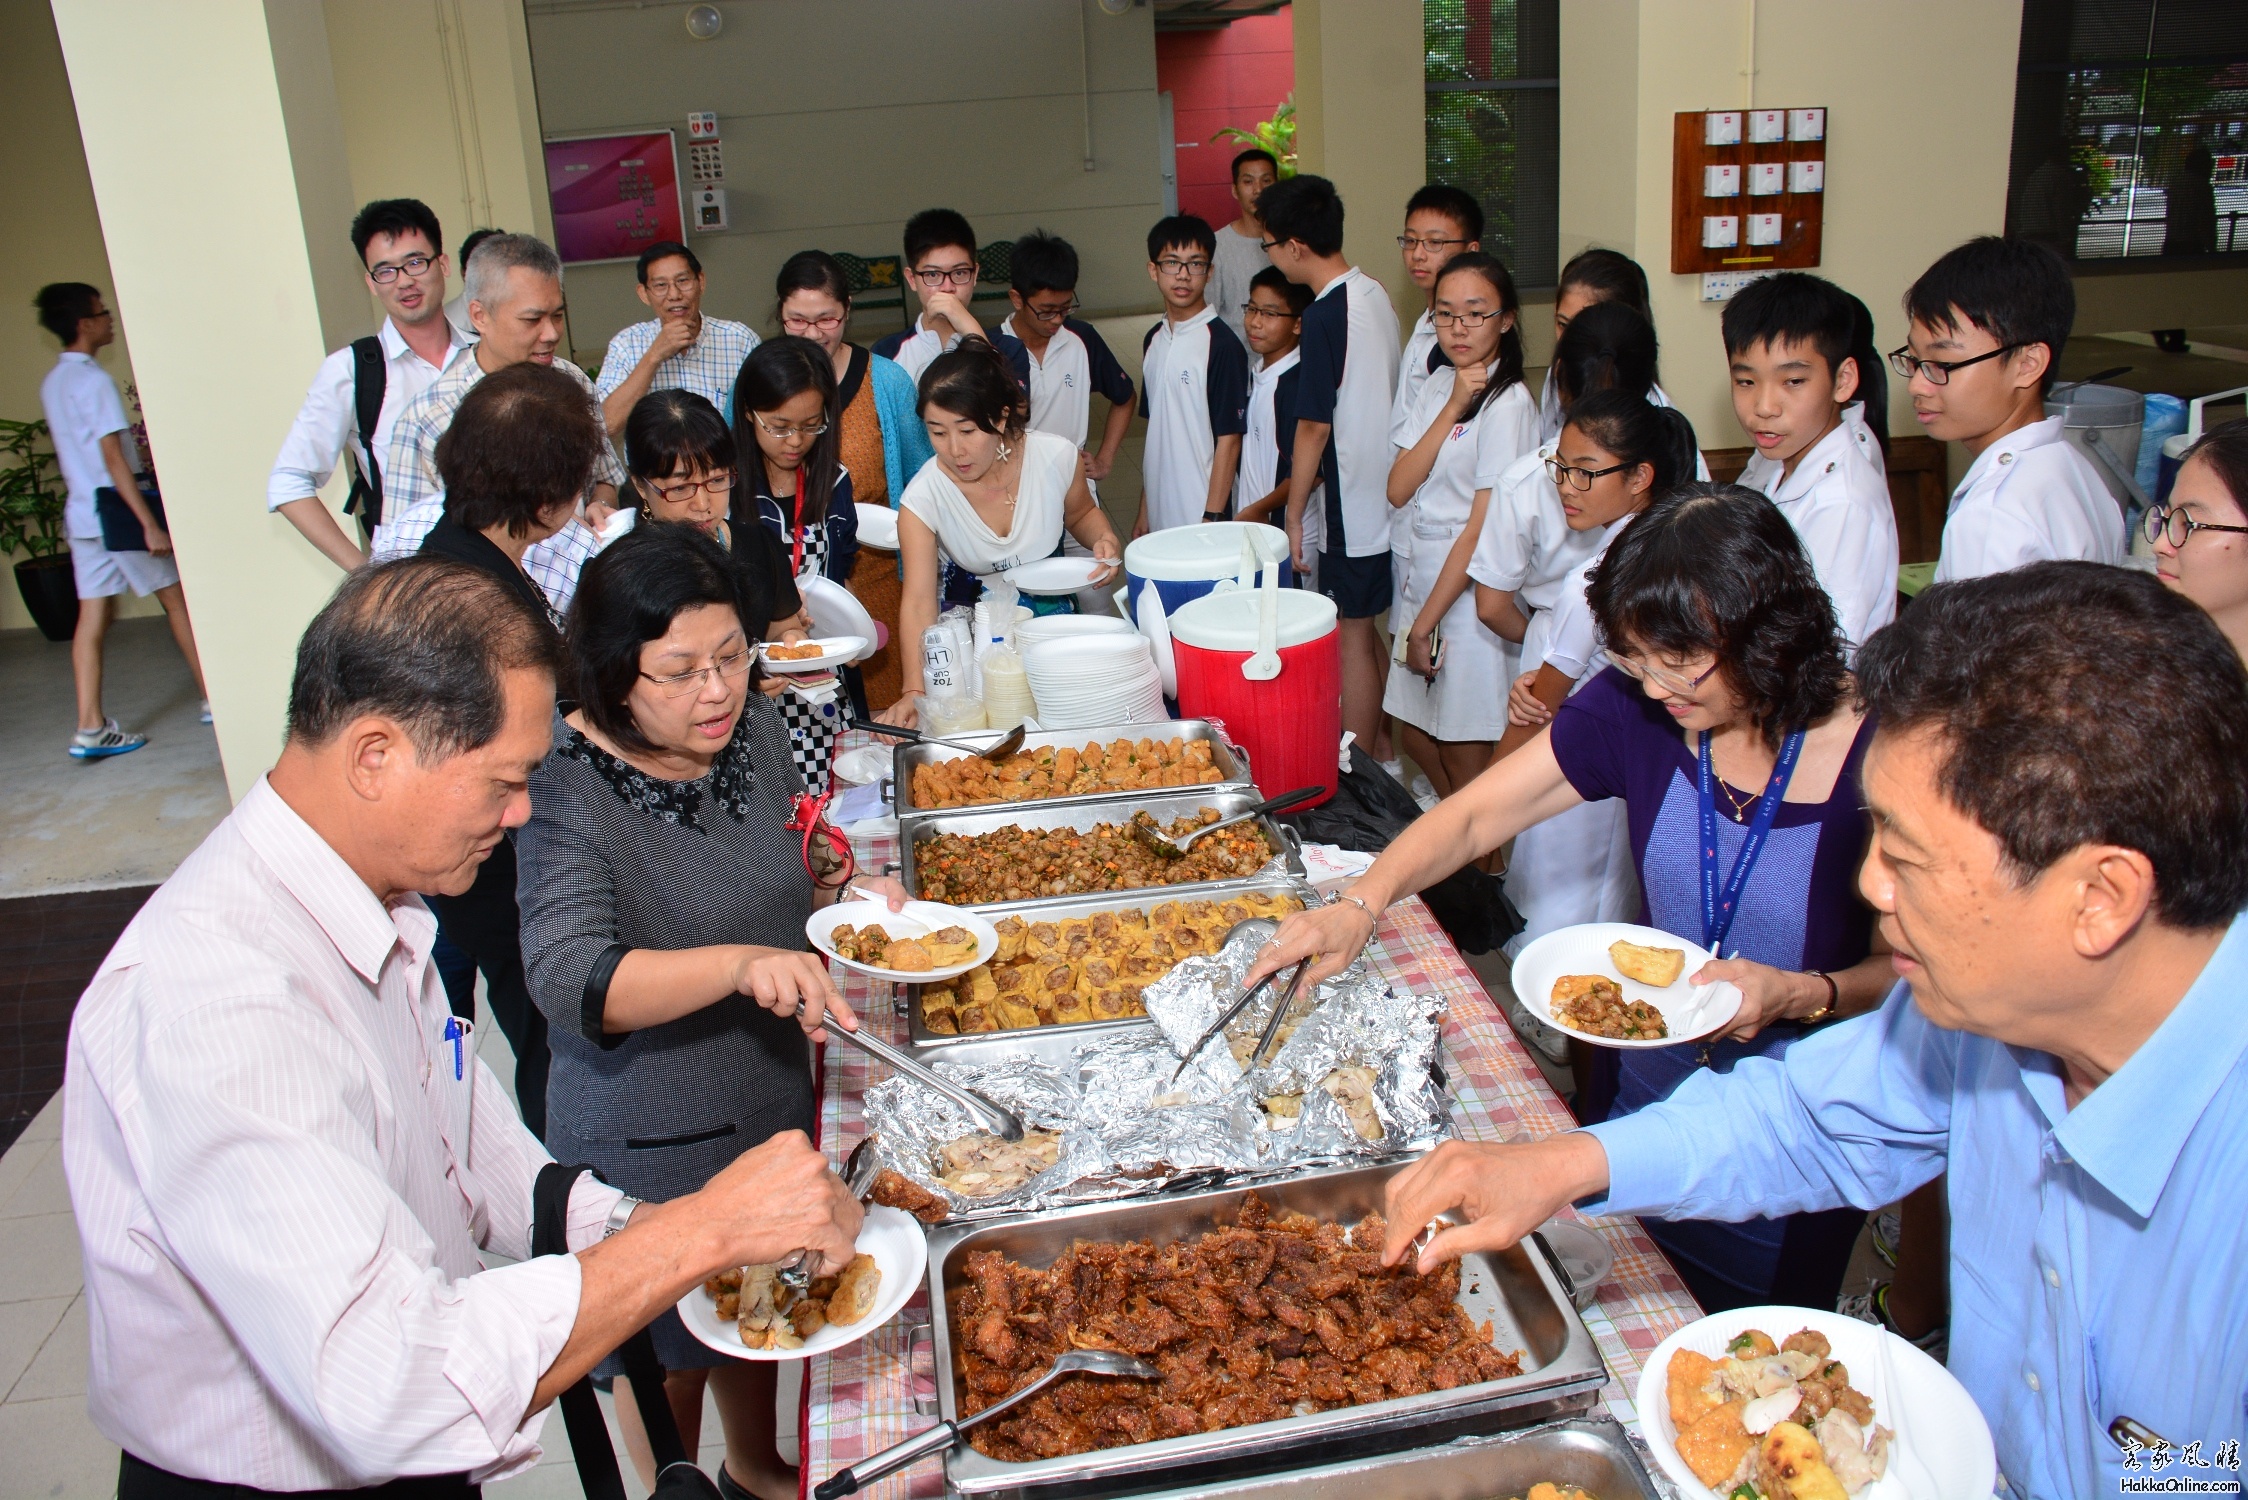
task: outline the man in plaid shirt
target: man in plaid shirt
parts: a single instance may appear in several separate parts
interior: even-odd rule
[[[435,466],[435,448],[469,390],[486,375],[525,361],[549,364],[571,376],[600,409],[591,380],[577,366],[556,354],[565,326],[560,260],[552,248],[529,234],[495,234],[478,245],[465,272],[470,313],[480,341],[401,412],[394,423],[382,467],[386,494],[386,518],[373,537],[372,558],[378,562],[415,553],[443,513],[443,489]],[[626,474],[606,444],[583,504],[584,517],[525,552],[522,565],[560,613],[567,609],[583,564],[599,549],[596,529],[612,511]]]
[[[620,439],[632,408],[652,390],[683,389],[702,396],[730,420],[733,388],[742,363],[761,340],[746,324],[703,315],[704,275],[698,258],[683,244],[664,241],[642,252],[637,263],[637,294],[659,317],[623,328],[610,342],[595,384],[611,439]]]

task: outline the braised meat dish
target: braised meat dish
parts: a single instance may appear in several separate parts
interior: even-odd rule
[[[1079,1242],[1043,1271],[1026,1267],[993,1250],[971,1253],[963,1267],[969,1284],[952,1294],[963,1415],[980,1411],[1040,1376],[1059,1354],[1073,1348],[1110,1348],[1138,1355],[1164,1372],[1159,1383],[1072,1375],[969,1435],[976,1450],[1003,1462],[1024,1462],[1251,1424],[1519,1375],[1519,1359],[1493,1349],[1489,1324],[1477,1326],[1457,1304],[1458,1263],[1429,1276],[1379,1265],[1386,1225],[1374,1214],[1351,1230],[1298,1213],[1276,1214],[1254,1193],[1244,1197],[1237,1223],[1177,1244]]]
[[[925,901],[971,905],[1242,878],[1256,874],[1274,855],[1258,825],[1253,820],[1220,830],[1196,841],[1182,858],[1160,857],[1124,824],[1099,823],[1088,831],[1011,826],[980,834],[942,833],[918,845],[914,851],[917,893]],[[1219,820],[1217,809],[1206,808],[1170,823],[1163,831],[1176,838]]]
[[[1225,778],[1213,762],[1210,742],[1173,737],[1159,742],[1144,737],[1136,741],[1119,738],[1105,747],[1091,742],[1081,748],[1043,747],[1017,752],[996,763],[975,755],[917,766],[912,774],[911,805],[917,808],[949,808],[1033,800],[1087,793],[1216,784]]]

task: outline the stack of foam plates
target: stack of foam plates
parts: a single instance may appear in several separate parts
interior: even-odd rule
[[[1159,677],[1148,642],[1134,631],[1063,636],[1025,646],[1025,663],[1042,729],[1053,730],[1103,724],[1160,722],[1168,718]]]
[[[1013,633],[1018,649],[1026,650],[1029,646],[1043,641],[1074,637],[1130,633],[1129,623],[1117,617],[1074,614],[1058,614],[1020,620],[1014,627]]]

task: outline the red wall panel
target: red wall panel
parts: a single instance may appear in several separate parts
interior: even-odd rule
[[[1212,142],[1211,137],[1226,127],[1250,128],[1268,117],[1293,88],[1292,12],[1286,7],[1270,15],[1242,19],[1216,31],[1164,32],[1156,36],[1158,89],[1172,93],[1181,212],[1199,214],[1216,226],[1229,221],[1237,211],[1230,194],[1229,167],[1234,154],[1245,147],[1229,140]]]

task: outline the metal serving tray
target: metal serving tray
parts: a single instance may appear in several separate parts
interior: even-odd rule
[[[1127,910],[1149,911],[1171,901],[1217,898],[1207,894],[1174,895],[1184,888],[1158,887],[985,906],[977,909],[994,919],[1018,913],[1026,920],[1048,922]],[[917,1050],[955,1047],[963,1044],[1019,1038],[1063,1037],[1073,1041],[1093,1033],[1124,1027],[1152,1024],[1143,1016],[949,1035],[929,1031],[923,1026],[918,1000],[922,986],[908,984],[906,1005],[912,1046]],[[1321,897],[1307,882],[1283,875],[1268,875],[1227,883],[1222,900],[1248,894],[1289,896],[1309,907],[1321,904]]]
[[[1164,795],[1063,805],[1044,803],[1008,804],[900,818],[899,847],[902,865],[901,878],[909,894],[919,898],[918,863],[920,846],[943,833],[980,834],[1009,827],[1087,831],[1100,823],[1123,824],[1136,811],[1144,810],[1163,823],[1212,807],[1223,817],[1245,812],[1262,800],[1255,788],[1205,787],[1179,790]],[[974,904],[968,908],[992,916],[1008,913],[1045,913],[1061,904],[1083,901],[1087,896],[1116,898],[1151,892],[1164,899],[1215,898],[1217,893],[1238,890],[1258,875],[1223,880]],[[1296,832],[1261,814],[1254,821],[1274,856],[1283,858],[1286,871],[1300,880],[1306,875]]]
[[[1603,1416],[1562,1420],[1504,1436],[1468,1437],[1442,1446],[1345,1461],[1281,1474],[1152,1493],[1145,1500],[1320,1500],[1494,1500],[1498,1497],[1523,1497],[1541,1480],[1578,1488],[1602,1500],[1665,1500],[1619,1422]]]
[[[1214,1485],[1311,1465],[1342,1463],[1574,1415],[1590,1408],[1607,1376],[1600,1354],[1552,1266],[1520,1244],[1503,1252],[1471,1254],[1463,1259],[1461,1304],[1476,1322],[1491,1321],[1494,1347],[1518,1354],[1525,1372],[1516,1377],[1249,1426],[1025,1463],[1001,1463],[961,1443],[947,1455],[947,1480],[954,1493],[994,1500],[1043,1500],[1181,1489],[1208,1494]],[[960,1358],[950,1317],[954,1298],[965,1292],[964,1262],[973,1250],[996,1250],[1028,1265],[1047,1266],[1076,1240],[1176,1242],[1232,1222],[1245,1189],[1232,1187],[932,1228],[928,1268],[939,1414],[949,1419],[959,1415]],[[1296,1210],[1349,1224],[1381,1208],[1385,1184],[1408,1163],[1401,1161],[1262,1182],[1255,1189],[1276,1211]]]
[[[1118,739],[1164,741],[1175,738],[1190,742],[1209,741],[1214,764],[1224,779],[1219,783],[1204,783],[1202,789],[1253,787],[1245,752],[1226,740],[1221,729],[1205,718],[1050,730],[1028,733],[1021,748],[1030,752],[1044,747],[1082,749],[1088,742],[1106,745]],[[912,773],[917,766],[965,759],[973,752],[931,743],[900,742],[894,750],[893,774],[898,816],[904,819],[949,812],[981,811],[1002,808],[1069,806],[1178,793],[1191,788],[1112,789],[1018,802],[996,802],[955,809],[915,808],[911,798]],[[996,744],[1004,735],[998,731],[973,731],[948,737],[969,744]]]

